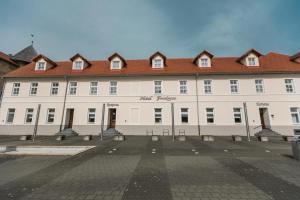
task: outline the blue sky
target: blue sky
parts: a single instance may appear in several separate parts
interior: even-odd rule
[[[76,53],[80,53],[90,59],[105,59],[114,52],[118,52],[126,58],[146,58],[155,51],[160,50],[168,57],[192,57],[205,48],[217,56],[238,56],[250,48],[255,48],[263,53],[273,51],[288,54],[293,54],[300,51],[300,0],[189,0],[185,1],[181,0],[42,0],[0,0],[0,51],[13,54],[31,43],[30,33],[35,34],[35,47],[38,51],[55,60],[66,60]]]

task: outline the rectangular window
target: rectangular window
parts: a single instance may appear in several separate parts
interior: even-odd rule
[[[13,83],[12,96],[18,96],[20,91],[20,83]]]
[[[204,80],[204,90],[205,94],[211,94],[212,92],[212,80]]]
[[[206,108],[207,123],[211,124],[214,123],[214,108]]]
[[[52,82],[51,85],[51,90],[50,94],[53,95],[57,95],[58,94],[59,84],[58,82]]]
[[[78,70],[82,69],[83,65],[83,62],[81,61],[75,61],[74,65],[74,69]]]
[[[46,63],[44,62],[38,62],[37,65],[37,70],[45,70]]]
[[[162,109],[160,108],[156,108],[155,107],[154,112],[155,123],[162,123]]]
[[[187,94],[187,81],[180,81],[180,94]]]
[[[257,79],[256,81],[255,79],[256,92],[259,93],[264,93],[264,84],[262,79]]]
[[[116,95],[117,93],[117,81],[110,81],[110,86],[109,91],[110,95]]]
[[[206,58],[202,58],[200,59],[201,63],[201,66],[204,67],[208,67],[208,59]]]
[[[112,61],[112,69],[120,69],[121,67],[120,66],[121,62],[119,61]]]
[[[251,66],[255,66],[256,65],[256,61],[255,57],[248,57],[248,65]]]
[[[181,122],[184,123],[188,123],[188,108],[181,108]]]
[[[238,80],[230,80],[230,85],[231,93],[234,94],[235,94],[239,92],[238,87]]]
[[[154,93],[157,94],[162,94],[162,81],[154,81]]]
[[[98,93],[98,82],[90,82],[90,95],[97,95]]]
[[[38,84],[37,82],[32,82],[34,83],[31,83],[30,91],[30,95],[33,96],[37,94]]]
[[[295,107],[291,107],[290,110],[293,124],[299,124],[299,108]]]
[[[32,123],[33,119],[33,113],[34,109],[32,108],[28,108],[26,109],[25,118],[25,123]]]
[[[88,111],[88,123],[95,123],[96,111],[96,109],[94,108],[89,108]]]
[[[285,79],[285,85],[287,94],[288,93],[294,93],[294,84],[293,79]]]
[[[13,123],[15,114],[15,109],[13,108],[9,108],[7,114],[6,122],[9,123]]]
[[[161,68],[162,66],[162,60],[160,59],[154,59],[154,67],[157,68]]]
[[[69,85],[69,95],[76,95],[77,89],[77,82],[70,82]]]
[[[53,108],[49,108],[47,112],[47,123],[53,123],[54,121],[55,113],[55,109]]]
[[[235,123],[242,123],[242,119],[241,108],[233,108],[234,115],[234,119]]]

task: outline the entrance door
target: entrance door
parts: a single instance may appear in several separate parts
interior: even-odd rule
[[[67,114],[66,118],[67,116],[66,120],[67,124],[66,123],[66,128],[72,128],[73,122],[74,113],[74,109],[67,109]]]
[[[270,124],[269,120],[268,109],[266,108],[259,108],[260,117],[261,121],[261,124],[263,129],[268,128],[270,128]]]
[[[109,109],[109,126],[107,127],[111,128],[115,128],[116,120],[116,109]]]

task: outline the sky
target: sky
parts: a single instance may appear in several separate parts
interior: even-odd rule
[[[67,60],[78,52],[90,60],[101,59],[106,59],[115,52],[119,53],[126,59],[133,59],[146,58],[156,51],[160,51],[168,57],[193,57],[203,50],[207,50],[216,56],[240,56],[249,49],[254,48],[264,54],[271,52],[277,52],[291,55],[300,51],[300,0],[294,0],[42,0],[0,0],[0,51],[13,54],[32,43],[30,35],[34,33],[34,46],[38,52],[43,54],[54,60]]]

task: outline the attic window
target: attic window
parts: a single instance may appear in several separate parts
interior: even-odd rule
[[[120,69],[121,67],[121,61],[117,60],[113,60],[115,61],[112,61],[112,69]]]
[[[153,68],[162,68],[163,66],[163,60],[159,58],[160,59],[154,59],[153,63],[154,62]]]
[[[256,66],[257,65],[256,62],[256,58],[254,57],[248,57],[248,65],[251,66]]]
[[[201,67],[208,67],[208,58],[202,58],[201,57],[200,62]]]
[[[36,70],[45,70],[46,68],[46,62],[42,61],[38,62],[37,62],[36,66]]]
[[[83,62],[81,61],[75,61],[74,64],[74,69],[77,70],[81,70],[83,67]]]

